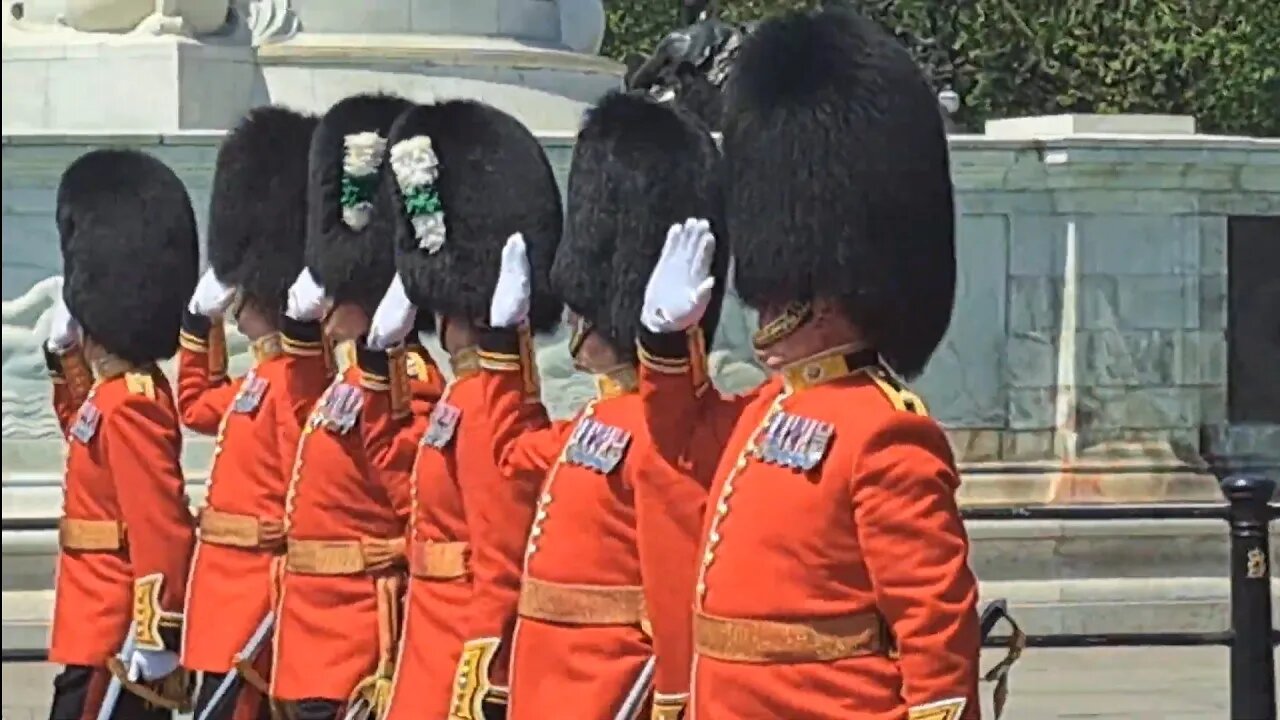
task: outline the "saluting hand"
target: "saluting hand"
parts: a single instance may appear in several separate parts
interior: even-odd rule
[[[323,316],[324,312],[325,293],[309,269],[304,267],[293,284],[288,290],[286,314],[289,318],[302,322],[318,321]]]
[[[413,328],[418,310],[408,297],[401,278],[397,272],[373,315],[367,337],[367,347],[376,350],[384,350],[396,345],[405,339]]]
[[[210,317],[222,316],[233,300],[235,293],[235,289],[224,285],[216,276],[214,272],[210,267],[201,277],[189,301],[188,309],[192,314]]]
[[[502,251],[500,272],[496,285],[490,308],[490,326],[497,328],[514,328],[523,323],[529,313],[531,289],[530,280],[530,267],[526,252],[525,242],[522,233],[515,233],[509,237]]]
[[[707,310],[715,280],[711,274],[715,240],[708,220],[691,218],[682,223],[674,225],[669,229],[662,252],[647,284],[641,314],[641,321],[648,330],[657,333],[681,332],[699,323]]]
[[[77,345],[81,339],[81,329],[78,323],[71,315],[60,291],[56,297],[52,310],[49,332],[46,342],[46,347],[50,352],[57,353],[64,352]]]

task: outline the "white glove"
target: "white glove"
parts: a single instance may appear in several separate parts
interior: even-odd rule
[[[715,282],[711,274],[715,240],[707,220],[690,218],[683,223],[674,225],[669,229],[662,252],[647,284],[641,314],[641,321],[648,330],[657,333],[681,332],[699,323],[705,314]]]
[[[56,297],[52,310],[49,332],[46,342],[46,348],[53,353],[59,353],[64,352],[77,345],[81,339],[81,329],[78,323],[71,315],[60,291]]]
[[[136,649],[130,657],[127,672],[128,679],[133,682],[148,682],[162,679],[177,670],[179,665],[179,658],[176,653],[166,650],[156,650]]]
[[[385,350],[401,342],[412,331],[418,310],[407,296],[401,277],[397,272],[373,315],[367,337],[367,347],[376,350]]]
[[[289,318],[302,322],[306,322],[320,320],[324,313],[325,299],[325,291],[318,283],[309,269],[304,267],[293,284],[289,289],[287,299],[286,314]]]
[[[496,285],[490,308],[490,326],[496,328],[516,328],[526,319],[530,309],[531,286],[530,281],[530,267],[526,252],[525,242],[521,233],[515,233],[508,238],[502,252],[500,273]]]
[[[235,289],[224,285],[218,280],[212,269],[208,269],[201,277],[189,301],[188,309],[192,314],[210,317],[217,317],[223,315],[234,299]]]

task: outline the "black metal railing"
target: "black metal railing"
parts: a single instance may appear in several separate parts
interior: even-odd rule
[[[967,508],[963,513],[966,520],[1050,520],[1073,521],[1138,519],[1151,520],[1190,519],[1221,519],[1227,523],[1230,540],[1230,630],[1207,632],[1064,634],[1031,634],[1026,637],[1026,647],[1071,648],[1114,646],[1226,646],[1230,648],[1230,703],[1232,719],[1277,720],[1275,665],[1274,648],[1280,644],[1280,630],[1272,626],[1272,601],[1270,583],[1269,524],[1280,517],[1280,506],[1272,502],[1277,485],[1265,478],[1236,476],[1224,480],[1221,485],[1226,502],[1153,505],[1117,504]],[[4,531],[57,530],[57,520],[41,518],[4,518],[0,524]],[[3,649],[0,662],[42,662],[48,659],[46,650],[37,648]],[[988,647],[1008,647],[1009,637],[993,636],[985,640]]]

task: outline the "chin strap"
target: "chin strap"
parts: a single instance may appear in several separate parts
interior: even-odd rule
[[[813,308],[810,302],[791,302],[779,316],[756,331],[753,336],[753,345],[758,351],[773,345],[789,336],[813,318]]]

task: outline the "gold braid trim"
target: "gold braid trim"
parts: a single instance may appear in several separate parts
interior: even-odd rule
[[[753,337],[753,345],[758,349],[766,348],[780,341],[790,335],[812,318],[812,305],[807,302],[794,302],[787,306],[779,317],[757,330]]]
[[[225,331],[225,324],[221,318],[215,318],[210,327],[207,340],[208,354],[207,359],[209,375],[214,378],[221,378],[226,376],[228,367],[228,354]]]
[[[371,718],[382,718],[389,706],[392,693],[397,641],[400,623],[398,615],[400,588],[400,578],[396,576],[386,576],[375,579],[378,606],[379,662],[374,674],[357,684],[348,701],[349,706],[361,701],[368,705]]]

